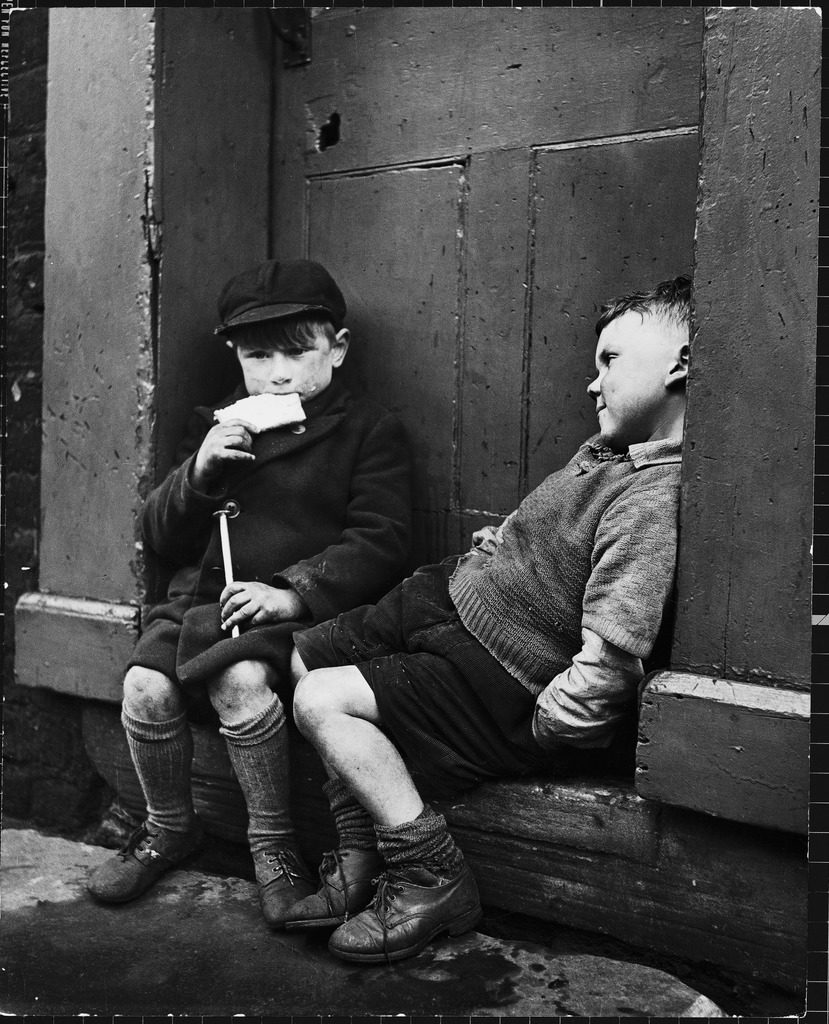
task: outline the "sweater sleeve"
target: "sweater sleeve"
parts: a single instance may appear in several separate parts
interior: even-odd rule
[[[602,516],[596,532],[591,571],[584,594],[582,625],[628,653],[643,659],[649,656],[657,637],[665,606],[671,593],[675,573],[677,544],[679,487],[677,482],[663,480],[649,486],[633,486],[612,503]]]
[[[353,470],[345,525],[338,540],[315,555],[297,562],[273,577],[274,586],[291,586],[303,599],[315,621],[324,621],[343,611],[377,599],[398,582],[404,573],[409,552],[411,529],[411,458],[405,432],[396,417],[387,414],[374,422],[364,438]]]
[[[221,505],[226,492],[220,485],[209,494],[198,490],[192,484],[192,469],[195,455],[211,426],[204,417],[195,412],[189,422],[185,436],[176,453],[176,465],[161,484],[149,495],[142,513],[142,530],[145,541],[158,556],[175,565],[190,565],[196,563],[203,553],[213,525],[212,515]]]
[[[551,748],[562,742],[577,747],[605,747],[611,742],[618,722],[634,703],[639,683],[643,676],[642,661],[586,628],[582,632],[583,647],[574,658],[570,667],[557,675],[538,697],[532,723],[534,737],[541,746]]]

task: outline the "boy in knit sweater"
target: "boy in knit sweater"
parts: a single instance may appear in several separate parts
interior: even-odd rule
[[[294,636],[295,718],[300,729],[319,751],[330,777],[326,787],[338,831],[338,849],[324,856],[320,889],[287,911],[288,928],[336,926],[328,949],[350,962],[376,962],[413,956],[441,932],[459,933],[475,925],[481,913],[475,881],[443,819],[420,794],[448,796],[488,779],[552,768],[574,749],[607,747],[621,721],[634,710],[644,661],[652,652],[674,581],[681,452],[691,317],[691,281],[679,278],[607,303],[597,324],[596,375],[586,390],[596,406],[600,432],[583,444],[565,467],[544,480],[499,527],[476,531],[469,553],[417,571],[374,606],[362,607]]]

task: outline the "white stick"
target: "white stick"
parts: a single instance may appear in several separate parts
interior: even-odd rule
[[[234,581],[230,545],[229,532],[227,521],[227,511],[221,510],[219,517],[220,537],[226,586]],[[240,634],[239,625],[232,627],[231,636],[234,638],[238,638]]]

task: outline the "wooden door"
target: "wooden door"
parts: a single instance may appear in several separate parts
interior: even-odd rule
[[[578,10],[371,9],[328,9],[312,18],[311,62],[301,67],[277,67],[275,89],[273,254],[285,258],[302,254],[328,265],[347,295],[353,340],[346,373],[401,416],[417,453],[415,562],[433,560],[468,546],[470,529],[508,514],[527,491],[567,460],[577,444],[597,429],[585,386],[592,370],[597,310],[607,297],[692,270],[697,167],[701,12],[686,9]]]

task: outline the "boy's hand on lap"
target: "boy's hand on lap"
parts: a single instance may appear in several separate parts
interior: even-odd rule
[[[304,601],[295,590],[287,588],[276,588],[260,582],[234,582],[227,585],[220,596],[220,605],[223,631],[228,631],[235,625],[258,625],[302,618],[308,611]]]
[[[213,426],[205,437],[196,455],[193,470],[193,485],[200,489],[220,475],[228,462],[251,461],[256,457],[251,453],[253,429],[244,420],[234,419]]]

